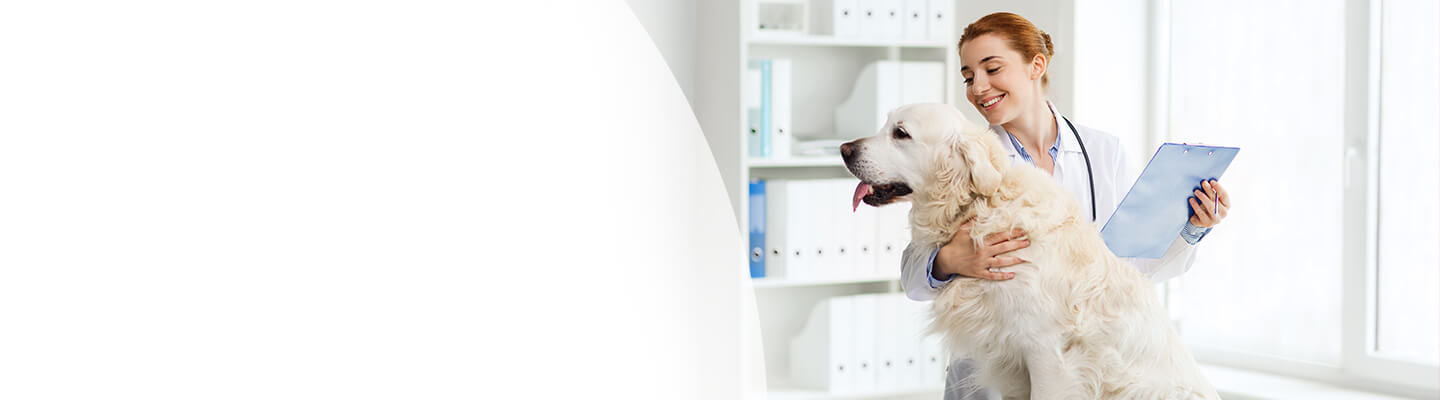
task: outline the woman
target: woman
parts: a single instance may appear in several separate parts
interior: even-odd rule
[[[1136,178],[1126,168],[1126,157],[1116,136],[1071,123],[1046,99],[1047,69],[1054,53],[1050,36],[1016,13],[990,13],[966,27],[958,43],[967,100],[984,116],[1009,152],[1012,163],[1026,163],[1041,168],[1080,200],[1082,209],[1089,210],[1093,199],[1097,227],[1104,225]],[[1025,262],[1006,253],[1028,246],[1021,231],[990,234],[979,248],[969,239],[969,229],[962,227],[948,243],[937,249],[909,247],[905,250],[902,285],[911,300],[933,300],[941,288],[954,279],[1013,279],[1014,273],[993,270]],[[1161,259],[1127,259],[1156,283],[1183,274],[1193,265],[1196,244],[1229,213],[1230,200],[1224,188],[1214,180],[1202,183],[1188,203],[1195,213]],[[986,393],[967,391],[961,383],[971,370],[969,363],[958,359],[950,365],[946,391],[946,399],[986,399]],[[1085,152],[1091,164],[1087,169]]]

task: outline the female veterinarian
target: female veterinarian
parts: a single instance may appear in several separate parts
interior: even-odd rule
[[[1051,38],[1024,18],[1012,13],[992,13],[965,27],[958,44],[967,99],[998,133],[1012,163],[1028,163],[1044,170],[1081,201],[1082,209],[1091,209],[1097,226],[1103,226],[1135,178],[1126,167],[1126,157],[1115,136],[1069,122],[1046,98],[1047,68],[1054,54]],[[905,250],[902,285],[912,300],[933,300],[942,286],[955,279],[1012,279],[1015,273],[992,270],[1024,262],[1006,253],[1028,246],[1021,231],[990,234],[978,249],[969,238],[970,230],[963,226],[949,242],[938,249],[910,247]],[[1204,181],[1189,202],[1194,214],[1162,258],[1128,260],[1154,282],[1162,282],[1186,272],[1195,261],[1195,245],[1226,216],[1230,201],[1226,190],[1216,181]],[[969,363],[959,359],[950,366],[945,399],[984,399],[988,393],[965,390],[960,383],[972,371]]]

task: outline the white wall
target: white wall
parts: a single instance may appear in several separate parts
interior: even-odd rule
[[[631,10],[639,20],[662,55],[690,104],[694,105],[696,49],[695,0],[625,0]]]

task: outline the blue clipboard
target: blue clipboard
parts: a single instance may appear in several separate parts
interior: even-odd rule
[[[1203,180],[1218,179],[1225,171],[1238,153],[1239,148],[1188,144],[1164,143],[1156,152],[1101,231],[1103,240],[1113,253],[1121,257],[1160,258],[1177,237],[1193,212],[1187,201]]]

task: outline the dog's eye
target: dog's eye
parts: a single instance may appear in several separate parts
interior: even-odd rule
[[[909,139],[912,137],[902,129],[896,128],[892,134],[895,139]]]

